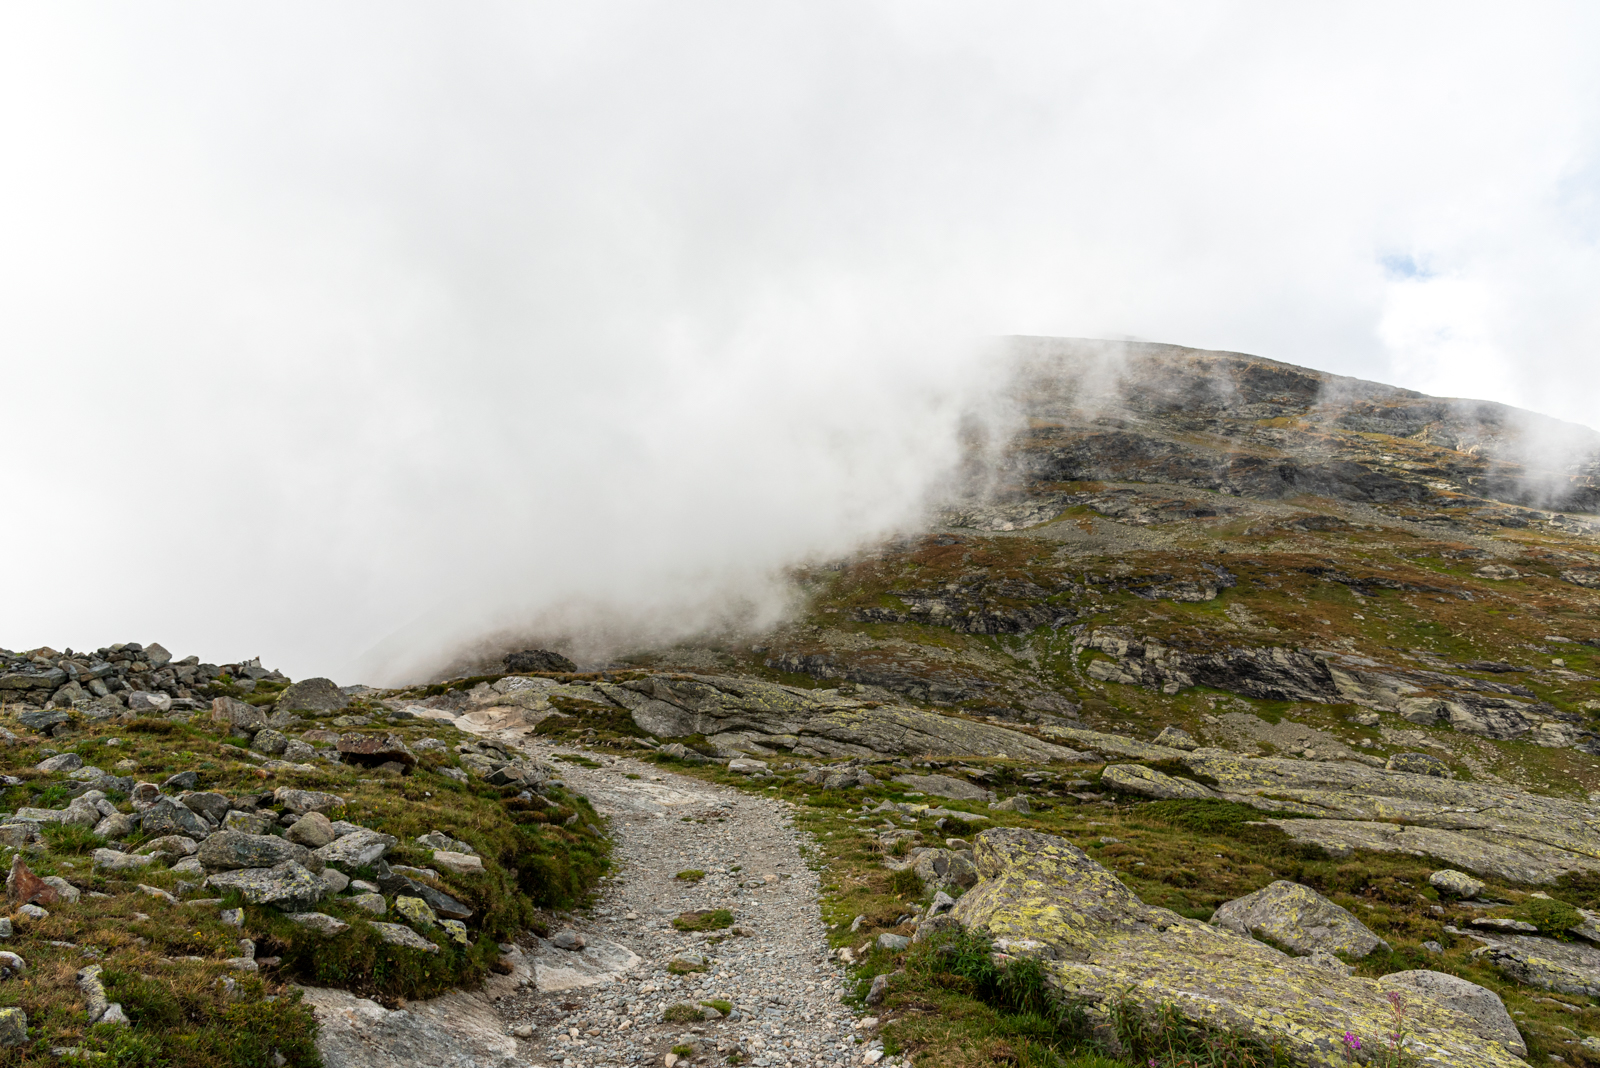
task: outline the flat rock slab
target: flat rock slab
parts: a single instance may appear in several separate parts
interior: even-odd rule
[[[322,988],[303,988],[304,1002],[314,1010],[318,1023],[317,1046],[326,1068],[511,1068],[521,1068],[516,1039],[505,1034],[505,1025],[483,994],[455,993],[431,1000],[411,1002],[405,1010],[393,1011],[344,991]]]
[[[1485,944],[1471,955],[1488,959],[1502,974],[1521,984],[1574,995],[1600,996],[1600,948],[1584,943],[1565,943],[1538,936],[1517,934],[1483,934],[1471,931],[1461,931],[1465,935]]]
[[[961,800],[983,801],[988,799],[989,792],[984,788],[962,779],[943,775],[923,775],[903,774],[895,777],[893,781],[925,794]]]
[[[1500,997],[1491,990],[1449,974],[1428,970],[1414,970],[1386,974],[1381,981],[1386,988],[1417,993],[1464,1013],[1477,1021],[1484,1037],[1501,1043],[1521,1058],[1527,1056],[1527,1047]]]
[[[581,951],[562,950],[540,938],[533,956],[532,970],[536,988],[542,992],[554,992],[609,983],[631,971],[641,963],[640,956],[618,943],[601,940],[590,942]]]
[[[1513,835],[1490,832],[1468,832],[1390,823],[1323,819],[1288,819],[1265,821],[1280,827],[1297,840],[1317,844],[1335,856],[1346,856],[1358,849],[1405,854],[1442,860],[1467,871],[1522,883],[1551,884],[1570,871],[1600,871],[1600,861]]]

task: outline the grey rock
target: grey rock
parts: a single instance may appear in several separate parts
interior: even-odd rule
[[[266,715],[260,708],[229,697],[220,697],[213,700],[211,708],[210,720],[214,727],[220,728],[224,732],[238,731],[251,736],[266,727]]]
[[[195,839],[180,835],[168,835],[143,842],[136,850],[139,855],[166,856],[176,858],[194,855],[198,849],[198,844]]]
[[[280,711],[300,711],[323,712],[341,709],[349,705],[349,700],[332,681],[325,678],[313,678],[296,682],[281,692],[276,703]]]
[[[432,942],[405,925],[376,921],[369,921],[372,928],[384,942],[429,953],[437,953],[439,949],[438,945]]]
[[[35,765],[37,771],[50,773],[73,771],[84,766],[80,756],[75,753],[68,752],[47,758]]]
[[[203,866],[209,871],[227,871],[241,869],[275,868],[283,863],[292,861],[315,872],[321,870],[322,861],[304,846],[272,835],[250,835],[235,831],[220,831],[205,840],[199,847],[198,856]]]
[[[222,829],[229,831],[234,831],[250,834],[265,834],[275,822],[268,816],[236,809],[232,809],[226,813],[221,822]]]
[[[281,787],[274,791],[274,801],[298,815],[314,811],[325,814],[335,808],[342,807],[346,801],[340,796],[328,793],[285,787]]]
[[[46,734],[56,727],[69,722],[69,717],[67,713],[58,709],[22,712],[17,717],[17,721],[26,729],[42,734]]]
[[[314,746],[303,741],[296,739],[288,742],[281,754],[284,760],[294,763],[303,763],[313,759],[317,756],[317,751]]]
[[[186,807],[167,797],[162,797],[142,813],[141,826],[144,833],[158,836],[179,835],[202,839],[210,835],[210,828],[203,819]]]
[[[1479,1032],[1485,1039],[1501,1043],[1518,1057],[1527,1057],[1527,1047],[1500,997],[1486,988],[1449,974],[1428,970],[1414,970],[1386,974],[1378,980],[1384,988],[1417,994],[1464,1013],[1477,1022]]]
[[[179,772],[167,778],[161,785],[162,791],[187,791],[194,790],[198,785],[199,777],[197,772],[189,770]]]
[[[1433,755],[1420,753],[1399,753],[1390,756],[1385,766],[1385,770],[1447,778],[1453,777],[1453,773],[1446,762]]]
[[[375,864],[398,840],[393,836],[365,829],[335,839],[330,843],[316,849],[313,853],[325,863],[339,867],[353,869]]]
[[[1190,751],[1200,748],[1199,742],[1188,732],[1176,726],[1167,726],[1153,739],[1153,744],[1166,746],[1181,750]]]
[[[127,706],[130,711],[137,713],[166,713],[172,709],[172,698],[164,693],[144,691],[132,691],[127,696]]]
[[[552,935],[548,940],[551,945],[558,949],[569,951],[579,951],[585,948],[586,942],[583,936],[574,930],[567,928],[559,931]]]
[[[326,886],[319,877],[303,866],[291,860],[272,868],[246,868],[221,872],[208,877],[204,884],[221,891],[238,890],[247,903],[275,905],[287,911],[305,910],[318,902],[326,892]]]
[[[289,745],[289,739],[282,733],[269,727],[258,731],[251,742],[251,748],[258,752],[273,756],[284,754]]]
[[[189,856],[171,864],[169,870],[182,875],[202,877],[206,874],[202,864],[197,856]]]
[[[316,849],[335,841],[337,837],[330,820],[320,812],[308,812],[289,827],[284,836],[289,840],[310,849]]]
[[[326,867],[321,871],[321,876],[331,895],[341,893],[349,886],[350,878],[336,868]]]
[[[907,948],[910,944],[910,937],[898,935],[888,932],[880,934],[876,941],[879,948],[892,952],[898,952]]]
[[[387,904],[382,894],[369,892],[352,896],[348,901],[352,906],[362,909],[375,915],[383,915],[387,910]]]
[[[1258,891],[1224,904],[1213,915],[1211,924],[1245,935],[1267,939],[1298,954],[1307,955],[1319,950],[1342,953],[1359,960],[1385,943],[1346,910],[1305,886],[1285,880],[1279,880]]]
[[[120,812],[102,818],[94,827],[94,833],[105,839],[118,839],[126,837],[132,833],[134,828],[133,822],[129,816]]]
[[[214,823],[221,823],[230,809],[231,803],[225,795],[215,792],[185,792],[179,796],[179,802],[189,809]]]
[[[1430,885],[1442,892],[1463,900],[1475,898],[1484,888],[1484,883],[1461,872],[1450,869],[1444,869],[1433,872],[1429,877]]]
[[[244,910],[240,908],[229,909],[221,910],[220,915],[221,922],[233,926],[242,928],[244,921]]]
[[[888,990],[889,978],[888,974],[880,974],[874,977],[865,1000],[868,1005],[875,1006],[881,1004]],[[890,937],[886,935],[881,937]]]
[[[1031,814],[1031,808],[1025,794],[1018,794],[1001,801],[988,805],[991,810],[1014,812],[1020,814]]]
[[[81,891],[75,886],[63,878],[56,876],[43,876],[42,881],[56,890],[60,900],[69,904],[74,904],[78,902],[81,896]]]
[[[349,929],[349,924],[332,916],[322,913],[314,912],[290,913],[287,918],[300,925],[308,928],[326,937],[331,937],[339,934]]]
[[[317,1017],[317,1047],[325,1068],[522,1068],[529,1063],[517,1050],[517,1039],[508,1033],[491,1000],[483,994],[460,992],[429,1000],[410,1002],[404,1010],[391,1011],[341,990],[310,988],[304,993],[304,1003],[312,1007]]]
[[[1160,799],[1212,798],[1216,796],[1214,792],[1200,783],[1185,779],[1181,779],[1141,765],[1122,764],[1107,766],[1102,773],[1101,784],[1119,791]]]
[[[0,1008],[0,1048],[7,1048],[25,1045],[28,1040],[28,1020],[24,1009],[14,1007]]]
[[[125,871],[141,869],[158,859],[150,855],[129,854],[110,849],[101,848],[93,851],[92,864],[94,868],[109,871]]]

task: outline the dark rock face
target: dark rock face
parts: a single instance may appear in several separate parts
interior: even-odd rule
[[[506,673],[528,673],[539,672],[562,673],[573,673],[577,671],[577,667],[573,661],[553,651],[528,649],[508,654],[503,661]]]
[[[331,711],[345,708],[350,701],[331,680],[324,678],[313,678],[296,682],[285,689],[276,702],[278,711]]]
[[[375,767],[393,761],[409,767],[416,764],[416,756],[399,736],[394,734],[362,734],[353,732],[340,735],[337,744],[337,750],[346,762]]]

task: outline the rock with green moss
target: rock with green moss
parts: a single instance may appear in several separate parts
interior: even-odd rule
[[[957,902],[952,914],[961,924],[991,936],[1002,951],[1037,956],[1066,997],[1081,999],[1100,1022],[1114,1002],[1124,998],[1150,1012],[1166,1004],[1197,1025],[1241,1033],[1278,1046],[1295,1064],[1321,1066],[1343,1065],[1345,1032],[1374,1039],[1393,1029],[1393,1008],[1381,980],[1345,977],[1304,958],[1294,958],[1253,939],[1145,904],[1110,872],[1065,839],[1016,829],[995,829],[978,834],[975,845],[980,881]],[[1422,995],[1407,996],[1407,1027],[1422,1065],[1486,1068],[1515,1068],[1522,1062],[1501,1044],[1483,1040],[1471,1018]]]
[[[1268,941],[1300,955],[1310,955],[1320,950],[1358,959],[1364,958],[1378,947],[1387,945],[1348,911],[1308,887],[1285,880],[1278,880],[1258,891],[1226,903],[1217,909],[1210,922],[1217,926]]]

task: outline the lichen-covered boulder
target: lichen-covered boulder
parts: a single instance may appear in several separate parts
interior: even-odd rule
[[[299,681],[286,688],[280,695],[276,703],[278,711],[332,711],[344,708],[349,704],[349,700],[331,680],[324,678],[312,678]]]
[[[1347,1031],[1371,1041],[1392,1030],[1392,1007],[1381,980],[1342,976],[1306,958],[1295,958],[1245,936],[1145,904],[1115,876],[1065,839],[1017,829],[995,829],[978,834],[974,845],[980,881],[957,902],[951,914],[964,926],[990,935],[1004,951],[1038,956],[1063,994],[1084,1000],[1094,1018],[1103,1020],[1107,1004],[1124,996],[1149,1011],[1167,1003],[1187,1019],[1211,1027],[1232,1029],[1277,1045],[1298,1064],[1331,1068],[1344,1063],[1343,1036]],[[1407,994],[1407,1027],[1422,1065],[1482,1068],[1517,1068],[1523,1063],[1501,1044],[1484,1040],[1472,1017],[1419,994]]]
[[[1485,1038],[1500,1042],[1521,1058],[1527,1055],[1526,1045],[1500,997],[1491,990],[1449,974],[1428,970],[1412,970],[1385,975],[1382,980],[1385,987],[1417,993],[1468,1015],[1480,1024],[1480,1032]]]
[[[1305,886],[1285,880],[1279,880],[1258,891],[1222,905],[1212,917],[1211,923],[1238,933],[1268,940],[1299,955],[1309,955],[1320,950],[1360,959],[1385,943],[1345,909]]]
[[[1476,897],[1484,888],[1484,883],[1454,869],[1442,869],[1431,873],[1429,880],[1430,884],[1441,892],[1466,900]]]
[[[209,837],[199,846],[198,855],[201,864],[209,871],[223,871],[258,868],[273,868],[288,861],[293,861],[314,872],[322,871],[323,861],[304,846],[273,835],[255,835],[234,831],[221,831]]]
[[[1505,976],[1521,984],[1569,994],[1594,997],[1600,996],[1600,947],[1579,943],[1565,943],[1536,935],[1462,932],[1485,945],[1473,951],[1472,958],[1484,958]]]
[[[220,891],[238,890],[245,902],[252,904],[270,904],[289,911],[302,911],[317,903],[327,892],[327,886],[318,876],[291,859],[273,868],[245,868],[217,873],[208,877],[204,884]]]
[[[1116,790],[1159,799],[1188,799],[1211,798],[1217,796],[1209,789],[1200,783],[1175,777],[1141,765],[1112,765],[1105,768],[1101,780],[1102,784]]]

